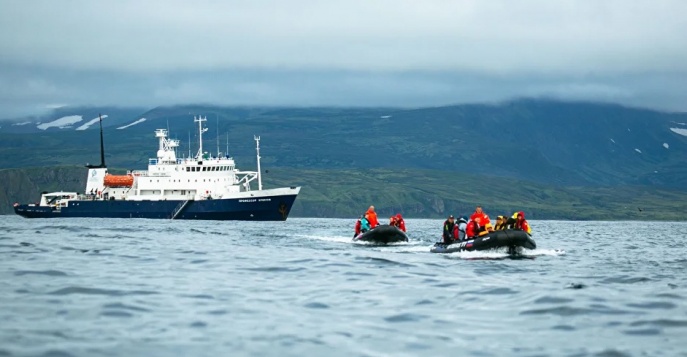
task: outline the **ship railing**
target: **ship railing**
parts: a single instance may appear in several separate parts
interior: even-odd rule
[[[254,171],[236,171],[235,173],[238,175],[245,175],[239,179],[241,180],[235,183],[245,188],[246,192],[251,190],[250,185],[250,183],[258,178],[258,173]]]
[[[150,158],[149,161],[149,165],[157,165],[158,161],[158,159],[154,158]]]
[[[128,171],[128,174],[135,176],[149,176],[147,170],[135,170],[131,171]]]

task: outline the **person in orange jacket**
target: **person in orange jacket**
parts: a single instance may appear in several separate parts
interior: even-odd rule
[[[483,211],[481,206],[477,206],[474,213],[471,215],[470,220],[476,223],[478,227],[478,233],[487,230],[494,230],[490,222],[489,216],[485,213]]]
[[[528,233],[529,234],[531,234],[531,229],[528,223],[525,219],[525,215],[523,211],[517,212],[517,216],[516,221],[514,225],[514,229],[522,230]]]
[[[377,217],[377,215],[374,210],[374,206],[370,206],[367,211],[366,213],[366,217],[369,223],[371,228],[376,228],[379,224]]]

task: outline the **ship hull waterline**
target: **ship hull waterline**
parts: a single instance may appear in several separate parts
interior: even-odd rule
[[[239,198],[198,200],[106,200],[78,200],[70,201],[68,206],[57,209],[50,207],[24,204],[14,207],[16,214],[28,218],[137,218],[160,219],[213,220],[277,221],[285,221],[298,194],[291,195],[267,196],[253,199]]]

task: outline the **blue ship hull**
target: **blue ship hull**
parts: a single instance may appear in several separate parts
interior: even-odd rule
[[[64,207],[58,210],[50,207],[21,204],[15,207],[15,213],[27,218],[54,218],[77,217],[110,218],[190,219],[197,220],[232,220],[265,221],[282,221],[286,220],[297,195],[281,195],[256,198],[217,199],[190,201],[183,207],[185,200],[141,201],[111,200],[106,201],[98,200],[82,200],[70,201],[68,207]],[[176,211],[183,206],[182,210]]]

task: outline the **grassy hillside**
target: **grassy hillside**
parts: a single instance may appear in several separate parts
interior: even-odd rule
[[[372,203],[383,216],[399,212],[411,217],[442,217],[448,214],[461,215],[472,212],[476,204],[481,204],[490,215],[494,216],[520,210],[526,211],[529,217],[535,219],[623,220],[638,219],[663,220],[684,220],[687,216],[687,192],[653,189],[645,187],[556,187],[505,178],[427,170],[314,170],[298,171],[291,169],[273,169],[264,179],[270,187],[282,185],[300,185],[304,186],[293,212],[301,215],[321,217],[346,217],[359,215]]]
[[[266,188],[282,186],[303,186],[292,212],[292,216],[325,217],[354,217],[363,212],[370,204],[374,204],[382,217],[400,212],[409,217],[442,217],[448,214],[461,215],[471,213],[476,204],[481,204],[492,217],[522,209],[533,219],[627,220],[634,219],[661,220],[685,220],[687,216],[687,193],[643,187],[557,187],[505,178],[431,170],[387,169],[361,170],[299,170],[275,167],[262,177]],[[11,203],[16,202],[33,202],[37,200],[41,192],[61,189],[80,192],[85,186],[86,170],[82,167],[55,167],[0,170],[0,213],[7,214],[12,212]]]

